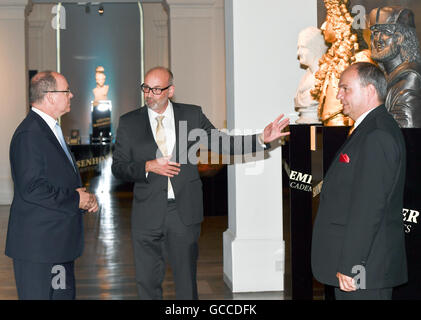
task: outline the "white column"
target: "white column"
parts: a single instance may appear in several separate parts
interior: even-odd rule
[[[25,42],[25,8],[28,2],[27,0],[0,0],[0,37],[2,44],[0,52],[0,103],[2,116],[0,118],[0,204],[10,204],[13,197],[13,183],[11,178],[9,158],[9,148],[12,135],[17,126],[25,116],[28,108],[27,89],[26,47]]]
[[[28,70],[37,70],[38,72],[48,70],[56,71],[57,65],[57,53],[56,30],[52,27],[51,22],[56,15],[55,13],[52,13],[52,8],[57,4],[38,4],[33,5],[30,15],[27,17],[28,27],[28,39],[27,43],[28,49]]]
[[[311,0],[288,1],[272,0],[225,0],[227,111],[228,128],[262,128],[281,113],[287,114],[294,111],[293,100],[299,81],[303,74],[297,59],[297,43],[298,33],[307,26],[317,26],[317,1]],[[254,164],[259,174],[251,175],[249,170],[253,164],[238,164],[228,167],[229,227],[224,234],[224,279],[234,292],[284,291],[285,249],[283,238],[281,148],[279,147],[269,152],[269,158]]]
[[[159,65],[160,66],[169,67],[169,49],[168,28],[168,15],[161,3],[143,3],[144,21],[145,54],[144,56],[145,64],[145,70],[149,70],[151,68]]]
[[[176,90],[175,91],[175,101],[200,105],[213,124],[220,129],[226,126],[225,90],[224,30],[224,21],[223,0],[166,0],[169,9],[170,67],[174,73]]]

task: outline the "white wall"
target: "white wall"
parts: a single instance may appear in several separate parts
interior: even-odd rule
[[[25,33],[25,7],[28,0],[0,0],[0,36],[1,42],[0,47],[0,107],[1,111],[0,124],[0,204],[10,204],[13,196],[13,183],[11,178],[9,158],[9,148],[11,139],[14,131],[21,120],[25,117],[28,103],[27,100],[27,83]]]
[[[169,60],[168,15],[161,3],[143,3],[144,19],[145,55],[145,72],[151,68],[157,66],[169,67]]]
[[[224,128],[226,124],[225,87],[224,32],[224,12],[223,0],[166,0],[169,10],[170,50],[170,66],[175,76],[175,101],[199,105],[203,108],[206,115],[217,128]]]
[[[51,12],[54,5],[52,4],[34,4],[28,18],[28,68],[31,70],[36,70],[40,71],[49,70],[55,71],[57,66],[56,41],[56,30],[51,26],[51,21],[56,15]]]
[[[228,128],[262,128],[281,113],[294,113],[293,100],[298,83],[304,72],[300,68],[296,53],[296,45],[299,32],[306,27],[317,23],[317,3],[313,0],[286,1],[272,0],[225,0],[226,57],[227,93],[227,112]],[[224,234],[224,273],[226,282],[234,292],[263,291],[280,291],[284,289],[285,251],[283,237],[281,147],[269,152],[267,160],[261,160],[254,164],[236,164],[228,169],[229,189],[229,228]],[[250,170],[254,166],[259,174],[251,175]]]

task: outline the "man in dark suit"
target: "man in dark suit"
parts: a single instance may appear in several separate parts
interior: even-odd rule
[[[383,73],[373,64],[360,62],[350,66],[341,76],[337,98],[343,103],[344,113],[355,121],[353,132],[337,153],[325,177],[321,194],[319,207],[314,226],[312,244],[312,268],[315,278],[322,283],[335,287],[335,297],[340,300],[391,299],[393,287],[407,282],[407,270],[402,213],[406,158],[403,136],[396,122],[383,105],[387,90],[387,84]]]
[[[46,71],[36,74],[32,79],[30,85],[30,101],[32,109],[18,127],[13,136],[10,147],[10,157],[12,176],[14,183],[14,198],[11,206],[6,245],[6,254],[13,259],[14,270],[17,289],[19,299],[75,299],[74,260],[82,254],[83,246],[83,227],[82,213],[86,210],[94,213],[98,208],[95,196],[82,188],[82,184],[76,163],[64,140],[61,129],[57,121],[59,117],[70,111],[70,100],[73,96],[70,91],[65,77],[58,73]]]
[[[262,135],[241,136],[231,137],[216,130],[198,106],[174,103],[169,100],[174,94],[173,76],[170,70],[158,66],[148,71],[141,87],[145,97],[146,107],[125,114],[120,119],[113,156],[112,172],[115,176],[123,180],[135,182],[132,212],[132,238],[134,250],[138,291],[140,299],[162,299],[162,283],[165,272],[165,257],[173,269],[176,299],[197,299],[196,269],[198,254],[198,242],[203,215],[202,184],[199,175],[195,156],[199,142],[209,146],[220,138],[223,150],[215,150],[216,142],[212,151],[232,154],[252,152],[264,150],[265,144],[288,134],[280,132],[288,125],[288,118],[281,121],[282,115],[266,127]]]

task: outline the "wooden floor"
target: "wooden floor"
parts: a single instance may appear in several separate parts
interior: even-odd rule
[[[98,185],[104,188],[95,190],[101,204],[100,214],[86,214],[84,218],[85,230],[85,249],[82,257],[76,260],[75,268],[77,289],[77,299],[109,300],[116,299],[137,299],[137,292],[135,282],[135,273],[130,232],[130,210],[132,198],[132,193],[125,191],[109,192],[106,181],[99,181]],[[256,299],[284,300],[283,292],[251,293],[233,294],[223,281],[223,248],[222,233],[226,231],[228,222],[226,216],[216,216],[212,217],[205,217],[199,242],[200,250],[198,265],[198,283],[199,299],[205,300]],[[4,255],[4,250],[10,206],[0,206],[0,300],[17,299],[12,262],[10,258]],[[175,299],[174,284],[170,269],[168,269],[163,285],[164,299]],[[107,179],[106,175],[100,179]]]

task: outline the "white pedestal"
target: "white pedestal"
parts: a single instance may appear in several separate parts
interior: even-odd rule
[[[298,108],[299,116],[299,117],[295,122],[295,123],[300,124],[306,124],[321,123],[321,122],[318,117],[318,109],[317,105],[313,107]]]

